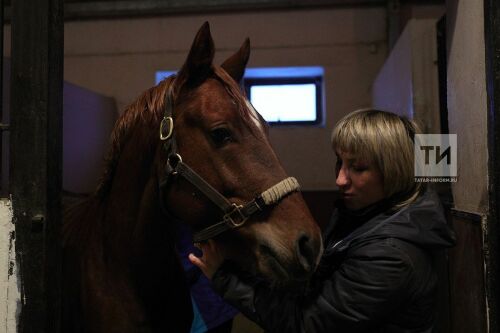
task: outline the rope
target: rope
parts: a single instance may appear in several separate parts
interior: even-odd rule
[[[266,205],[271,205],[278,202],[285,196],[300,189],[300,186],[297,180],[293,177],[288,177],[262,193],[261,196],[263,200]]]

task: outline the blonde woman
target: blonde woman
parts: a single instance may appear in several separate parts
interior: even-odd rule
[[[295,332],[320,333],[333,332],[431,332],[433,328],[437,278],[432,262],[435,252],[455,245],[454,233],[447,225],[437,196],[420,183],[414,181],[414,162],[413,139],[418,129],[413,122],[391,113],[375,110],[360,110],[347,115],[337,124],[332,134],[332,147],[337,157],[336,182],[341,195],[330,223],[324,233],[325,250],[318,268],[305,291],[296,296],[269,289],[266,283],[256,277],[250,278],[224,259],[212,241],[202,245],[203,257],[189,256],[190,260],[210,278],[215,289],[230,303],[269,332]]]

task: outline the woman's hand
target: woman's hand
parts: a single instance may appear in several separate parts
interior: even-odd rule
[[[213,276],[225,259],[220,249],[213,240],[209,240],[206,242],[195,244],[203,253],[202,257],[197,257],[191,252],[188,257],[192,264],[200,268],[204,275],[211,280]]]

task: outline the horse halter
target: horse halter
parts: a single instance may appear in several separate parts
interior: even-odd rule
[[[240,205],[230,202],[219,192],[214,188],[184,162],[178,151],[175,136],[173,114],[173,98],[172,87],[173,83],[171,83],[167,93],[166,105],[164,117],[160,125],[160,140],[164,142],[164,147],[167,153],[168,157],[165,169],[165,178],[159,182],[160,193],[164,193],[165,189],[172,180],[176,177],[182,177],[196,188],[209,200],[218,207],[222,213],[223,219],[193,234],[193,243],[198,243],[206,241],[228,230],[234,229],[243,226],[248,219],[254,214],[281,201],[284,197],[293,192],[298,191],[300,187],[297,180],[293,177],[286,178],[263,192],[252,200],[244,204]],[[164,201],[162,197],[162,205],[164,205]],[[169,211],[163,207],[165,212]]]

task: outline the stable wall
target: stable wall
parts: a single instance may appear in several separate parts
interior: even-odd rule
[[[453,187],[453,195],[456,209],[481,214],[486,214],[488,208],[487,155],[487,118],[485,64],[484,21],[483,1],[454,0],[447,3],[448,16],[447,21],[448,89],[449,128],[451,133],[457,133],[458,147],[458,181]]]
[[[487,98],[485,68],[484,15],[483,1],[457,0],[447,0],[446,32],[447,44],[447,96],[449,129],[451,133],[456,133],[458,142],[458,181],[452,185],[454,208],[451,212],[451,221],[456,233],[457,245],[450,252],[450,264],[451,328],[451,332],[488,332],[488,299],[497,295],[488,295],[485,283],[485,270],[495,269],[486,265],[485,255],[495,256],[499,253],[488,253],[484,243],[486,233],[486,218],[488,211],[488,185]]]
[[[417,121],[422,128],[423,133],[440,133],[438,82],[436,27],[437,19],[410,19],[383,66],[374,83],[373,92],[373,106],[378,109],[390,111]]]
[[[66,82],[64,82],[63,95],[63,190],[76,194],[92,193],[98,185],[104,165],[105,157],[109,148],[109,139],[117,117],[116,105],[114,99]]]
[[[333,171],[334,160],[330,147],[330,132],[334,124],[348,112],[371,104],[371,85],[386,56],[386,40],[385,7],[355,9],[322,9],[318,10],[251,12],[232,14],[189,15],[152,18],[96,21],[69,22],[65,24],[65,80],[116,99],[120,112],[143,91],[154,84],[156,70],[177,70],[184,61],[195,34],[204,21],[209,21],[217,50],[215,62],[219,64],[227,57],[239,48],[246,37],[250,37],[252,46],[249,67],[283,66],[324,66],[324,72],[326,123],[324,127],[271,128],[270,135],[272,144],[289,174],[297,177],[305,190],[330,190],[335,188]]]

